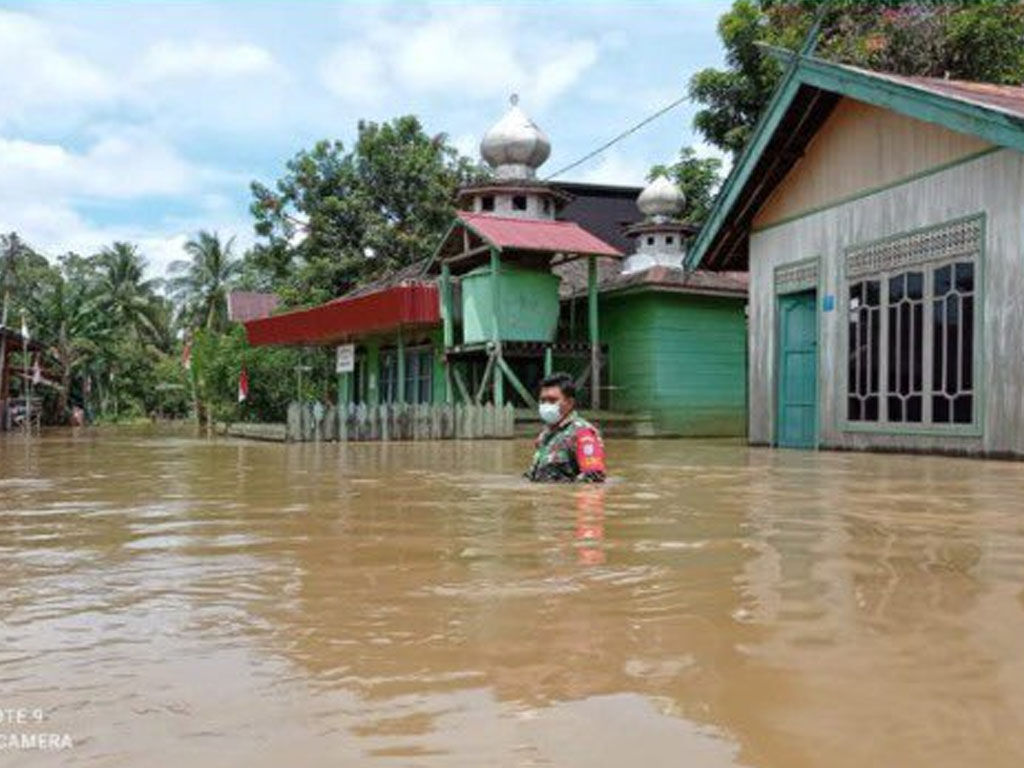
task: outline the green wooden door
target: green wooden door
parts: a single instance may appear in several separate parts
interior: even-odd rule
[[[809,449],[817,446],[817,337],[816,292],[808,292],[780,296],[778,300],[779,331],[778,420],[776,442],[781,447]]]

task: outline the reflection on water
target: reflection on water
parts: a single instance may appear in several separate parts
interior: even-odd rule
[[[1024,759],[1024,465],[915,457],[770,452],[722,442],[611,442],[614,480],[605,487],[531,487],[517,478],[530,453],[526,443],[290,446],[196,441],[123,432],[0,442],[0,707],[43,708],[48,730],[71,733],[76,746],[60,754],[0,752],[4,765],[205,766],[736,766],[1020,766]]]

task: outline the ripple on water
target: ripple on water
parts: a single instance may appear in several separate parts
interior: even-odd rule
[[[506,441],[435,445],[271,446],[131,437],[81,443],[61,437],[0,461],[0,494],[15,507],[0,512],[0,692],[47,708],[76,738],[74,758],[83,764],[246,766],[366,764],[616,766],[620,764],[791,767],[823,754],[835,768],[889,764],[899,754],[901,768],[1024,765],[1024,735],[1019,716],[1024,687],[1019,645],[1024,632],[1024,531],[1017,513],[1023,466],[914,457],[779,453],[700,441],[610,442],[618,481],[598,489],[535,487],[518,478],[530,447]]]

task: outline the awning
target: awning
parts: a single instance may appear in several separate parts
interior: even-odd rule
[[[438,287],[432,283],[416,281],[404,283],[353,297],[343,297],[318,306],[251,321],[244,323],[249,344],[253,346],[280,345],[328,345],[344,341],[356,336],[391,331],[403,328],[434,326],[441,323]]]

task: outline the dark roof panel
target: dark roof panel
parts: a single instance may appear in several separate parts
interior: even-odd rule
[[[585,229],[624,253],[632,250],[631,242],[623,232],[626,227],[640,221],[643,217],[636,206],[636,200],[643,188],[638,187],[590,184],[571,182],[553,182],[554,186],[572,196],[572,200],[561,209],[559,218],[577,222]]]

